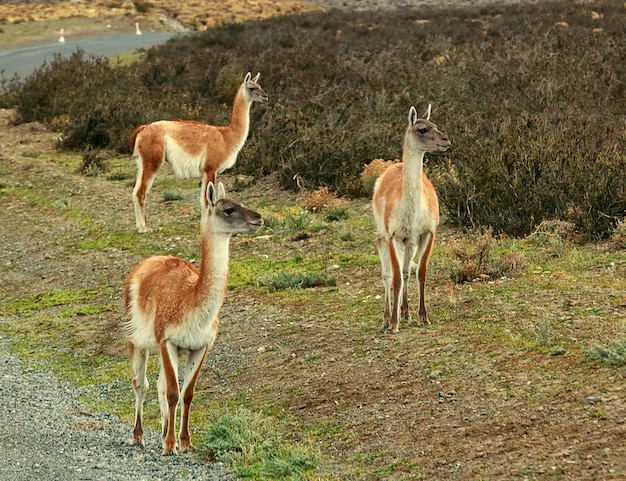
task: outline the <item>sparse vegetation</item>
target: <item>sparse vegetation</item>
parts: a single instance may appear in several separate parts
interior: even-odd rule
[[[318,273],[298,273],[281,271],[277,274],[263,275],[259,280],[259,285],[269,287],[271,291],[290,289],[296,288],[303,289],[315,287],[332,286],[336,286],[336,277],[328,276]]]
[[[594,346],[585,353],[585,357],[589,360],[596,361],[609,366],[622,367],[626,366],[626,339],[620,339],[612,342],[607,348],[599,345]]]
[[[319,452],[314,448],[290,442],[284,426],[276,419],[244,409],[240,409],[234,412],[225,414],[212,421],[208,430],[201,434],[197,447],[200,454],[214,460],[221,461],[232,467],[235,474],[244,479],[257,480],[288,480],[292,481],[309,479],[319,464],[320,458]]]
[[[525,267],[526,261],[522,253],[515,251],[500,255],[494,259],[493,250],[497,242],[490,232],[463,240],[453,239],[450,243],[450,250],[458,260],[451,265],[451,279],[458,283],[515,276]]]

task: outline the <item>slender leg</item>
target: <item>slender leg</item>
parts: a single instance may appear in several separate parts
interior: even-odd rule
[[[391,264],[391,269],[393,277],[393,304],[392,313],[387,332],[394,333],[399,332],[400,302],[400,299],[403,287],[403,283],[401,267],[399,261],[399,253],[403,251],[401,244],[400,245],[391,238],[388,242]]]
[[[177,375],[178,359],[178,348],[167,341],[161,344],[160,349],[161,369],[158,384],[158,388],[162,419],[163,455],[176,454],[177,452],[175,428],[175,422],[179,396],[179,388]]]
[[[405,240],[403,254],[404,253],[402,270],[403,286],[402,298],[401,315],[401,319],[410,319],[410,316],[408,302],[408,288],[411,266],[411,262],[414,257],[418,247],[407,240]]]
[[[207,347],[194,351],[190,351],[187,359],[185,363],[185,371],[182,389],[182,397],[183,401],[181,419],[181,423],[179,435],[181,451],[193,450],[194,448],[191,442],[189,428],[189,414],[197,380],[205,358],[209,350],[208,345]]]
[[[155,178],[155,173],[149,174],[141,167],[141,163],[138,161],[138,170],[136,182],[132,195],[136,221],[137,232],[144,233],[149,231],[146,224],[145,203],[145,199],[151,188]]]
[[[145,442],[143,436],[142,420],[144,399],[149,386],[146,374],[148,355],[147,351],[141,349],[137,349],[131,344],[129,344],[129,354],[133,376],[132,384],[135,395],[135,422],[131,444],[137,444],[141,446],[145,446]]]
[[[419,325],[430,324],[425,305],[425,284],[427,272],[427,267],[434,243],[435,235],[433,232],[429,232],[420,236],[418,251],[418,260],[417,279],[419,287],[419,293],[420,297],[419,306]]]
[[[384,298],[385,305],[383,321],[383,329],[387,329],[388,326],[391,319],[391,285],[392,279],[391,262],[389,250],[388,241],[379,237],[377,240],[377,244],[382,270],[382,278],[385,294]]]

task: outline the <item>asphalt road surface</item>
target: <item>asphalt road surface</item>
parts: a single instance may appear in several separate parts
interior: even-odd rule
[[[80,38],[66,38],[65,44],[57,42],[40,45],[0,50],[0,74],[8,80],[17,74],[22,80],[26,78],[45,62],[52,62],[56,53],[65,56],[69,56],[81,48],[85,53],[99,56],[114,57],[123,53],[131,52],[139,48],[147,48],[164,42],[177,34],[171,33],[144,33],[143,35],[129,34],[117,34],[104,36]]]

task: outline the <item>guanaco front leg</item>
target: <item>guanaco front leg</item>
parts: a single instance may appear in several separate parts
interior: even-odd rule
[[[420,301],[419,302],[419,325],[430,324],[425,305],[425,286],[428,261],[431,254],[435,238],[434,233],[427,232],[419,238],[417,279],[419,288]]]
[[[393,294],[392,313],[387,332],[394,333],[399,332],[399,323],[400,309],[401,295],[403,287],[402,268],[399,259],[399,249],[396,243],[392,238],[388,241],[391,263]]]
[[[161,368],[158,383],[158,390],[161,408],[162,424],[163,455],[177,454],[177,449],[175,429],[175,422],[179,396],[179,387],[177,375],[178,357],[178,348],[166,340],[160,344],[160,350]]]

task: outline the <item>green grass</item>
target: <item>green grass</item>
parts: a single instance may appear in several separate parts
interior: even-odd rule
[[[296,288],[301,289],[316,287],[336,286],[336,278],[319,273],[296,273],[281,270],[278,274],[267,274],[260,277],[258,281],[259,285],[269,287],[271,291],[290,289]]]
[[[588,360],[598,362],[605,365],[617,367],[626,367],[626,339],[622,339],[618,340],[615,340],[610,343],[608,347],[596,345],[589,349],[585,353],[585,358]]]
[[[196,445],[199,454],[213,460],[221,461],[234,468],[234,473],[244,479],[259,480],[308,480],[320,463],[320,452],[311,445],[297,444],[290,440],[287,429],[278,420],[243,408],[216,417],[210,423],[210,427],[201,433]]]
[[[101,292],[91,289],[68,289],[66,290],[60,290],[48,291],[33,295],[25,296],[18,296],[7,300],[0,304],[0,316],[22,315],[51,308],[58,306],[71,306],[77,303],[91,300],[101,295]]]

